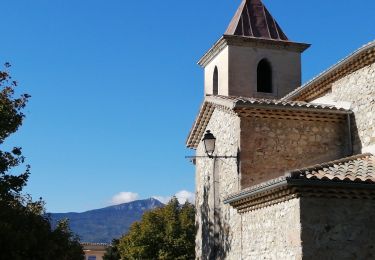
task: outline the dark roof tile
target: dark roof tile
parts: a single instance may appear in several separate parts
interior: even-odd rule
[[[235,15],[229,25],[224,35],[232,35],[276,40],[288,41],[288,38],[282,30],[276,21],[269,12],[264,5],[261,0],[243,0]]]

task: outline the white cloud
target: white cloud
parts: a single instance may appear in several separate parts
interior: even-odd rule
[[[139,198],[139,194],[138,193],[128,192],[120,192],[112,197],[111,202],[112,205],[117,205],[119,204],[131,202],[136,200]]]
[[[191,203],[194,203],[195,199],[195,194],[191,192],[185,190],[181,190],[175,194],[176,198],[178,199],[180,204],[182,204],[186,202],[187,201]]]
[[[178,199],[178,200],[180,204],[184,204],[187,201],[191,202],[189,203],[194,203],[195,199],[195,194],[191,192],[184,190],[182,190],[173,195]],[[153,196],[153,198],[154,198],[165,204],[169,202],[172,197],[173,196]]]
[[[164,196],[155,196],[151,197],[163,203],[164,204],[168,203],[171,198],[172,197]]]

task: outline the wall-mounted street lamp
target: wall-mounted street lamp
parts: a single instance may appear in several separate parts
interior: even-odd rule
[[[201,140],[204,142],[205,150],[206,153],[209,158],[213,158],[213,154],[215,150],[215,146],[216,140],[215,136],[212,134],[210,130],[206,130],[208,131],[206,132],[203,139]]]
[[[214,155],[216,144],[216,139],[214,135],[212,134],[210,130],[207,130],[202,140],[204,144],[206,156],[187,156],[184,158],[191,159],[195,165],[195,160],[198,158],[207,158],[207,157],[211,159],[221,158],[225,159],[234,158],[236,159],[237,167],[237,171],[239,174],[239,167],[240,155],[239,151],[237,151],[237,155]]]

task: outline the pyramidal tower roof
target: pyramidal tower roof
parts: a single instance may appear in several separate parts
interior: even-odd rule
[[[248,37],[268,39],[274,40],[287,41],[289,40],[276,21],[272,16],[264,5],[261,0],[243,0],[240,6],[232,20],[229,25],[224,35],[232,35]]]

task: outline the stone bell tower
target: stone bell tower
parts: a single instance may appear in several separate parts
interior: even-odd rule
[[[202,57],[198,63],[204,68],[205,86],[204,91],[205,95],[239,96],[248,97],[277,99],[282,97],[301,85],[301,54],[311,45],[290,41],[278,24],[260,0],[243,0],[241,4],[223,36],[219,39],[209,51]]]

